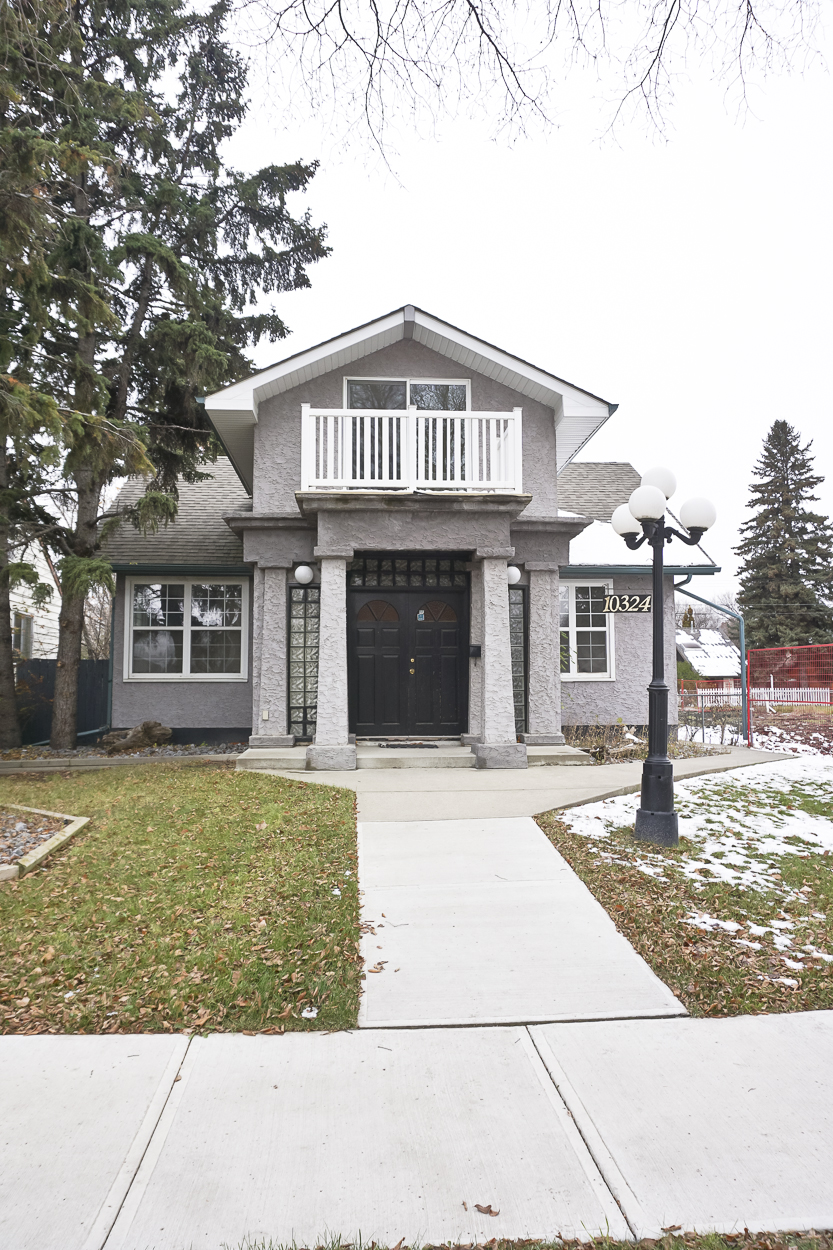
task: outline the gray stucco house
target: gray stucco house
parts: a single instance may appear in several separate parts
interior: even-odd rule
[[[628,464],[573,462],[617,406],[409,305],[207,396],[205,409],[226,450],[207,483],[182,487],[178,521],[153,536],[121,526],[107,547],[118,577],[111,724],[124,728],[150,717],[172,725],[178,740],[247,739],[254,748],[280,748],[307,741],[307,768],[354,768],[358,741],[455,739],[470,746],[479,767],[526,767],[528,746],[563,743],[562,725],[647,721],[651,614],[606,612],[610,595],[649,595],[650,569],[644,551],[631,552],[609,526],[610,514],[636,487],[640,475]],[[668,674],[675,674],[673,575],[719,571],[701,548],[679,548],[682,564],[669,563],[665,601]],[[132,480],[119,498],[127,501],[145,488]]]

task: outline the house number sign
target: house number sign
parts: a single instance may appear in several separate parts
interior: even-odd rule
[[[604,613],[621,613],[650,612],[652,608],[652,595],[623,594],[619,595],[613,595],[605,596]]]

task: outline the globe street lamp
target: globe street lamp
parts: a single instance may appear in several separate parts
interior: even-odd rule
[[[653,665],[649,694],[649,751],[643,766],[640,806],[636,813],[635,836],[640,840],[669,847],[678,845],[678,818],[674,810],[673,767],[668,755],[668,688],[665,679],[663,610],[663,548],[674,536],[687,545],[695,546],[716,520],[716,509],[707,499],[697,498],[687,501],[680,510],[680,521],[688,533],[681,532],[665,521],[666,503],[677,487],[674,475],[665,468],[653,468],[642,477],[640,486],[631,494],[628,503],[616,508],[610,522],[631,550],[635,550],[647,542],[653,549],[652,571]]]

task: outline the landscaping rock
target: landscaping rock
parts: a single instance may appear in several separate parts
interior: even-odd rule
[[[172,728],[163,726],[160,722],[149,720],[143,722],[129,731],[115,731],[106,735],[101,739],[101,743],[107,750],[108,756],[125,751],[131,751],[169,741],[172,736]]]

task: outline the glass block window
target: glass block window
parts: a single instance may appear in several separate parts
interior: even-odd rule
[[[527,632],[526,609],[527,595],[524,587],[509,587],[509,616],[513,690],[516,734],[526,733],[527,721],[526,699],[527,693],[526,666],[526,642]]]
[[[613,676],[612,634],[613,618],[604,612],[605,597],[611,593],[609,585],[601,583],[581,585],[566,583],[559,587],[561,674],[564,679],[605,679]]]
[[[289,732],[301,739],[311,738],[316,733],[320,606],[320,588],[316,586],[299,587],[291,586],[289,598]]]
[[[368,587],[463,588],[468,586],[467,558],[442,555],[428,557],[399,555],[384,555],[360,557],[351,561],[348,566],[348,586],[360,588]]]
[[[136,579],[128,580],[125,651],[125,678],[130,679],[196,679],[247,680],[247,623],[248,581],[206,583],[195,578],[168,582],[152,582]]]

